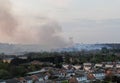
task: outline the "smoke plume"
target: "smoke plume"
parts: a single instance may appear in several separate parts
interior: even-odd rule
[[[15,17],[12,13],[11,8],[12,10],[12,6],[10,2],[8,1],[10,0],[0,0],[0,37],[1,41],[0,42],[12,43],[25,44],[38,44],[48,48],[53,48],[64,47],[69,45],[69,43],[64,40],[65,39],[61,36],[59,35],[62,33],[62,29],[60,25],[57,22],[45,17],[37,16],[38,17],[34,16],[26,17],[19,18],[21,19]]]
[[[0,36],[4,37],[8,37],[13,35],[13,34],[16,29],[17,24],[16,19],[12,16],[11,11],[10,12],[11,6],[9,0],[0,0]]]

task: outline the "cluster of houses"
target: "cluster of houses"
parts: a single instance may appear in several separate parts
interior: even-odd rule
[[[50,67],[45,67],[40,70],[41,71],[29,72],[26,77],[15,78],[6,80],[0,80],[0,83],[61,83],[65,81],[66,81],[66,83],[68,82],[71,77],[72,76],[73,76],[77,79],[78,83],[90,83],[92,81],[99,80],[103,80],[107,74],[107,73],[111,73],[119,77],[120,77],[120,62],[104,62],[100,63],[95,63],[97,64],[89,63],[84,63],[80,65],[79,63],[79,65],[63,64],[63,67],[61,69]],[[15,58],[8,57],[7,58],[3,58],[2,61],[5,62],[9,63]],[[34,65],[38,64],[41,65],[39,64],[44,64],[46,63],[41,63],[38,61],[33,61],[30,63],[28,64],[36,64]],[[17,58],[23,59],[27,59],[27,57],[25,56],[20,56]],[[48,65],[54,65],[52,64],[48,63],[50,64]],[[47,62],[46,64],[48,64]]]
[[[70,81],[71,76],[73,76],[77,79],[78,83],[90,83],[92,81],[100,80],[102,81],[105,77],[106,75],[113,74],[120,77],[120,64],[119,62],[115,63],[109,62],[105,62],[103,63],[95,64],[89,63],[85,63],[82,65],[63,65],[63,67],[61,69],[57,68],[49,67],[45,67],[38,71],[33,72],[29,72],[26,77],[15,78],[13,79],[4,80],[0,80],[0,83],[64,83],[62,82],[68,83],[69,79]]]

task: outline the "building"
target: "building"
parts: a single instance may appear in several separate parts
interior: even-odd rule
[[[105,77],[105,73],[103,72],[98,72],[100,71],[96,72],[93,72],[94,77],[99,80],[103,80]]]
[[[94,65],[96,66],[93,67],[98,68],[102,68],[103,66],[103,64],[98,64],[100,63]]]
[[[4,58],[1,60],[5,63],[11,63],[11,61],[15,58]]]
[[[84,62],[83,67],[85,71],[89,71],[92,67],[92,63],[85,63]]]

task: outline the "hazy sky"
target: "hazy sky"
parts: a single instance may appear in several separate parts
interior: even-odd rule
[[[120,37],[119,39],[120,33],[120,0],[11,0],[11,1],[13,5],[13,10],[15,15],[22,16],[22,17],[27,16],[46,17],[50,18],[56,21],[61,25],[63,30],[63,34],[62,34],[65,38],[72,37],[74,37],[73,38],[75,42],[86,43],[102,43],[107,42],[105,43],[112,42],[120,42]]]

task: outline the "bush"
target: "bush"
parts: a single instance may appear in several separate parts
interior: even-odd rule
[[[60,83],[68,83],[68,80],[65,80]]]

